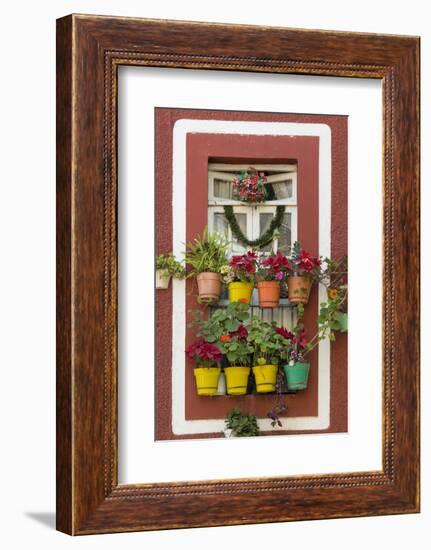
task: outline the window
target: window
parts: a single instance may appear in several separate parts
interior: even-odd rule
[[[210,163],[208,175],[208,225],[210,230],[225,233],[232,242],[230,255],[241,254],[247,249],[233,238],[227,220],[225,219],[223,206],[232,204],[234,213],[240,227],[249,240],[254,240],[266,231],[275,214],[277,205],[285,205],[285,212],[283,221],[280,231],[280,238],[263,249],[267,252],[280,250],[286,254],[297,237],[297,212],[296,201],[297,169],[295,164],[277,165],[259,165],[253,166],[256,170],[264,171],[267,177],[270,198],[262,204],[249,204],[239,201],[231,181],[244,170],[248,169],[249,165]]]
[[[285,254],[289,253],[290,247],[297,238],[297,164],[263,164],[253,165],[254,169],[265,172],[267,176],[269,199],[260,204],[251,204],[240,201],[232,184],[232,180],[245,170],[249,169],[250,165],[209,163],[208,176],[208,226],[210,231],[217,231],[226,235],[232,244],[229,252],[230,256],[244,253],[248,248],[234,238],[224,214],[224,205],[232,205],[234,213],[240,227],[249,240],[257,239],[267,230],[275,214],[278,205],[285,205],[285,211],[282,224],[279,231],[280,235],[279,239],[263,248],[263,252],[280,251]],[[279,308],[260,310],[257,306],[258,302],[255,290],[251,305],[253,314],[259,314],[266,320],[270,321],[275,320],[279,324],[290,328],[294,321],[294,310],[290,308],[286,299],[281,299]],[[227,300],[227,294],[221,297]]]

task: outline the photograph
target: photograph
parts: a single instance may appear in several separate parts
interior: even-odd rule
[[[155,239],[156,392],[155,439],[258,436],[347,431],[347,332],[348,328],[347,195],[348,116],[312,115],[155,107]],[[172,197],[184,197],[185,211],[180,211]]]

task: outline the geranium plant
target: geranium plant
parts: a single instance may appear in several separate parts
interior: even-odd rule
[[[241,173],[239,177],[233,179],[232,182],[234,189],[240,201],[251,203],[257,203],[265,201],[268,195],[266,187],[267,179],[266,175],[262,172],[259,172],[250,167],[249,170]]]
[[[254,349],[254,364],[257,365],[273,364],[277,365],[280,360],[280,354],[283,348],[284,343],[283,338],[276,330],[275,323],[269,323],[257,317],[253,317],[250,323],[248,340],[252,345]]]
[[[221,346],[220,342],[226,341],[232,338],[247,338],[248,332],[243,323],[249,318],[249,308],[248,304],[238,302],[229,304],[226,308],[217,309],[207,320],[203,318],[204,315],[202,311],[194,311],[194,321],[188,326],[195,326],[198,330],[198,336],[205,338],[209,342]]]

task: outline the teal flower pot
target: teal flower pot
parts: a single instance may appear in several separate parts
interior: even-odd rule
[[[337,316],[336,319],[339,325],[339,329],[337,329],[341,332],[346,332],[348,329],[348,315],[349,314],[340,312]]]
[[[283,367],[287,383],[288,389],[291,390],[302,390],[307,388],[310,365],[309,363],[296,363],[293,365],[285,365]]]

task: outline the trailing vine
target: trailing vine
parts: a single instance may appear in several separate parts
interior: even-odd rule
[[[285,205],[278,205],[276,209],[276,213],[268,228],[259,238],[252,240],[247,239],[240,227],[236,219],[231,205],[224,205],[224,214],[230,226],[233,236],[241,243],[246,246],[253,248],[261,248],[267,245],[273,241],[275,232],[278,231],[281,226],[285,209]]]

